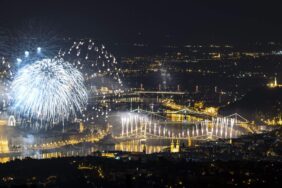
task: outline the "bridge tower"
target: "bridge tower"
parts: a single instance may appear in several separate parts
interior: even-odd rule
[[[16,120],[14,116],[9,116],[8,121],[8,126],[16,126]]]
[[[192,141],[190,137],[189,137],[187,141],[188,148],[189,147],[193,146],[192,145]]]
[[[178,153],[180,150],[179,140],[176,141],[176,145],[175,145],[173,140],[171,141],[170,152],[173,153]]]
[[[80,121],[79,124],[79,133],[83,133],[84,131],[84,125],[82,121]]]

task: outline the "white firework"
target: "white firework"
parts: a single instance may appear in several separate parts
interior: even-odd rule
[[[104,45],[97,42],[91,39],[82,39],[82,40],[73,42],[70,48],[62,48],[59,52],[58,56],[71,63],[71,64],[82,72],[85,79],[85,84],[91,96],[85,109],[83,113],[83,121],[86,123],[93,123],[99,120],[103,119],[106,121],[117,99],[123,91],[122,74],[121,68],[119,68],[118,63],[115,57],[106,49]],[[112,96],[108,99],[107,96]]]
[[[13,74],[12,75],[11,67],[10,63],[4,58],[3,57],[0,61],[0,73],[1,71],[0,80],[0,114],[2,114],[2,110],[3,112],[6,108],[8,104],[8,97],[7,93],[9,86],[9,81]]]
[[[21,68],[17,73],[11,84],[11,94],[13,102],[12,110],[13,110],[15,114],[20,114],[22,117],[32,119],[37,121],[40,120],[46,123],[40,126],[46,127],[54,125],[54,122],[62,121],[71,117],[76,117],[77,112],[81,112],[87,103],[88,98],[83,76],[80,71],[79,71],[70,64],[62,59],[42,59]]]

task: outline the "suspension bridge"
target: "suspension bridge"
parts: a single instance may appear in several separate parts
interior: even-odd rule
[[[238,114],[233,114],[229,116],[223,117],[212,117],[209,119],[205,119],[201,121],[195,122],[192,124],[188,124],[185,126],[178,127],[164,124],[159,121],[156,121],[157,118],[164,119],[161,115],[146,111],[141,111],[133,110],[133,111],[119,116],[120,118],[120,131],[114,135],[113,135],[115,139],[120,140],[147,139],[173,139],[184,140],[191,139],[195,140],[212,139],[227,139],[236,138],[244,134],[253,133],[253,129],[248,126],[248,121],[244,118]]]

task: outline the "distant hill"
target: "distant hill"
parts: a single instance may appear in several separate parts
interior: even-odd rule
[[[276,117],[281,113],[282,105],[282,88],[269,88],[266,87],[262,88],[258,88],[248,93],[240,100],[223,107],[219,110],[219,113],[223,115],[228,115],[236,112],[240,114],[249,120],[259,121],[261,118],[266,119],[273,119],[271,118]]]

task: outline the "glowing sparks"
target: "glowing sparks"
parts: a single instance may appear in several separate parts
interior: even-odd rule
[[[111,103],[106,101],[106,96],[109,95],[115,96],[117,99],[122,91],[123,85],[121,77],[122,77],[122,72],[120,68],[118,68],[116,58],[108,51],[104,45],[90,39],[88,40],[84,39],[79,41],[73,42],[70,48],[61,49],[57,56],[71,63],[75,67],[82,72],[85,79],[85,84],[88,89],[89,93],[91,97],[82,118],[84,122],[89,122],[93,123],[98,119],[104,119],[107,121],[108,116],[111,111]]]
[[[17,113],[26,118],[41,120],[48,122],[62,121],[69,118],[71,116],[76,116],[76,112],[81,112],[87,102],[87,93],[84,84],[84,79],[81,73],[69,63],[64,61],[61,59],[44,59],[25,66],[18,71],[11,85],[11,93],[13,100],[13,104],[12,108],[15,113]]]
[[[2,85],[6,88],[0,101],[4,101],[1,105],[0,114],[5,112],[5,115],[14,115],[18,125],[26,126],[30,125],[38,129],[52,126],[66,119],[73,120],[74,117],[85,123],[92,123],[102,120],[106,121],[112,111],[111,106],[116,103],[117,98],[123,93],[122,72],[118,67],[116,59],[104,46],[91,39],[83,39],[73,43],[68,47],[69,44],[63,45],[58,53],[54,52],[50,53],[47,47],[36,43],[36,48],[28,48],[24,50],[21,49],[20,56],[14,56],[8,61],[1,60],[7,66],[5,76],[2,80]],[[112,100],[108,100],[107,96],[114,96]],[[11,68],[9,62],[13,62]],[[90,96],[88,100],[87,94]]]

